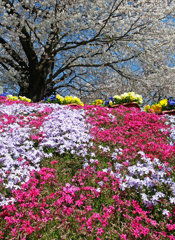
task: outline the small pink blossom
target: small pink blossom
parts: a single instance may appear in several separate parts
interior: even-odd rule
[[[102,233],[104,233],[104,232],[103,228],[96,228],[99,230],[95,233],[98,234],[99,234],[101,237]]]
[[[55,160],[51,161],[53,162],[49,162],[53,165],[58,163],[59,162]]]

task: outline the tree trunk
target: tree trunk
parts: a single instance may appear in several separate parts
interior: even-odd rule
[[[35,86],[30,86],[29,84],[29,98],[34,102],[38,102],[42,100],[43,100],[44,96],[45,89],[45,85],[43,80],[37,79],[37,80],[39,84]]]
[[[42,100],[43,100],[45,91],[46,89],[46,78],[44,72],[41,72],[39,75],[36,70],[31,72],[30,71],[29,82],[30,83],[25,82],[20,84],[20,90],[19,94],[20,96],[24,96],[31,99],[34,102],[38,102]]]
[[[28,89],[29,83],[26,81],[22,81],[19,83],[20,89],[18,96],[24,96],[28,97]]]

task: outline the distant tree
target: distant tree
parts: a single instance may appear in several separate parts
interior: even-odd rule
[[[111,69],[103,68],[99,73],[97,70],[91,69],[89,70],[90,74],[90,76],[93,76],[91,80],[92,81],[88,81],[85,83],[86,78],[85,77],[82,81],[80,80],[77,84],[77,89],[74,89],[70,90],[70,94],[75,95],[81,98],[83,102],[88,103],[89,103],[96,99],[100,99],[107,100],[108,98],[117,94],[122,94],[123,92],[127,92],[132,91],[133,87],[131,81],[127,81],[127,79],[125,79],[120,75]]]
[[[138,79],[134,78],[129,80],[123,77],[116,72],[105,68],[103,70],[97,73],[97,71],[91,72],[91,76],[96,76],[93,81],[85,83],[83,81],[79,81],[77,88],[79,90],[72,89],[68,92],[79,97],[86,103],[91,102],[96,99],[100,99],[107,100],[108,98],[117,94],[119,95],[125,92],[130,92],[134,91],[134,92],[143,96],[143,105],[148,104],[152,104],[153,102],[157,102],[166,97],[171,96],[175,96],[175,68],[169,68],[168,73],[164,68],[164,72],[150,73],[145,72],[143,73],[138,73]],[[67,91],[65,88],[65,93]]]
[[[155,83],[164,80],[164,85],[167,84],[165,80],[170,78],[172,73],[172,68],[168,67],[167,61],[173,53],[175,42],[173,15],[175,11],[175,5],[174,1],[160,0],[162,1],[151,0],[66,0],[0,0],[0,69],[3,75],[3,81],[10,82],[14,85],[20,86],[19,95],[23,95],[31,99],[35,102],[42,100],[45,96],[49,96],[53,94],[67,92],[76,92],[84,97],[94,93],[100,92],[104,93],[104,89],[98,87],[106,88],[101,77],[104,76],[108,81],[108,85],[114,84],[111,89],[117,91],[125,85],[134,90],[134,86],[141,86],[144,88],[149,85],[150,77],[150,73],[155,73]],[[161,63],[161,66],[154,65],[155,61]],[[110,78],[116,73],[117,79]],[[157,77],[161,74],[161,80]],[[143,74],[147,72],[147,76]]]

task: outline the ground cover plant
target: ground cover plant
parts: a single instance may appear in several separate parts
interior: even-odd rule
[[[56,104],[32,103],[11,100],[1,97],[0,102],[0,233],[1,239],[89,239],[130,239],[175,239],[175,126],[175,118],[171,116],[159,116],[152,113],[143,112],[138,109],[129,109],[122,106],[116,109],[105,108],[100,106],[63,106]]]

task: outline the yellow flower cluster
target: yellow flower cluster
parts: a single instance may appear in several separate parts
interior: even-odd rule
[[[110,99],[109,104],[111,107],[113,104],[113,103]]]
[[[16,100],[14,101],[18,100],[18,97],[17,96],[7,95],[7,99],[12,100]]]
[[[60,100],[60,101],[62,104],[64,100],[64,96],[63,98],[62,96],[58,94],[57,96],[56,94],[56,99]]]
[[[29,102],[31,102],[31,99],[27,98],[23,96],[19,96],[19,99],[17,96],[7,95],[7,99],[16,101],[19,100]]]
[[[125,93],[119,96],[120,95],[116,95],[112,98],[114,99],[121,100],[125,101],[124,100],[128,98],[129,99],[132,101],[136,101],[140,104],[144,103],[143,102],[142,96],[138,94],[135,94],[135,92],[127,92],[129,93]]]
[[[93,101],[92,105],[99,105],[103,104],[104,101],[100,99],[97,99]]]
[[[154,112],[161,112],[162,110],[162,106],[159,104],[154,104],[156,105],[152,105],[151,108],[153,111]]]
[[[77,103],[79,105],[84,106],[84,103],[82,102],[81,101],[78,97],[74,96],[67,96],[64,98],[64,102],[67,104],[73,103]]]
[[[66,102],[69,103],[73,103],[73,101],[74,97],[72,96],[66,96],[65,99]]]
[[[168,100],[166,99],[161,100],[159,103],[161,106],[167,106],[168,102]]]
[[[19,96],[20,100],[22,101],[31,102],[31,99],[27,98],[23,96]]]
[[[146,112],[150,112],[159,113],[163,111],[161,110],[165,110],[164,109],[167,105],[168,104],[168,100],[166,99],[161,100],[160,102],[156,103],[151,106],[150,105],[146,105],[144,109],[145,111]]]
[[[116,95],[112,98],[121,100],[121,96],[117,95]]]

